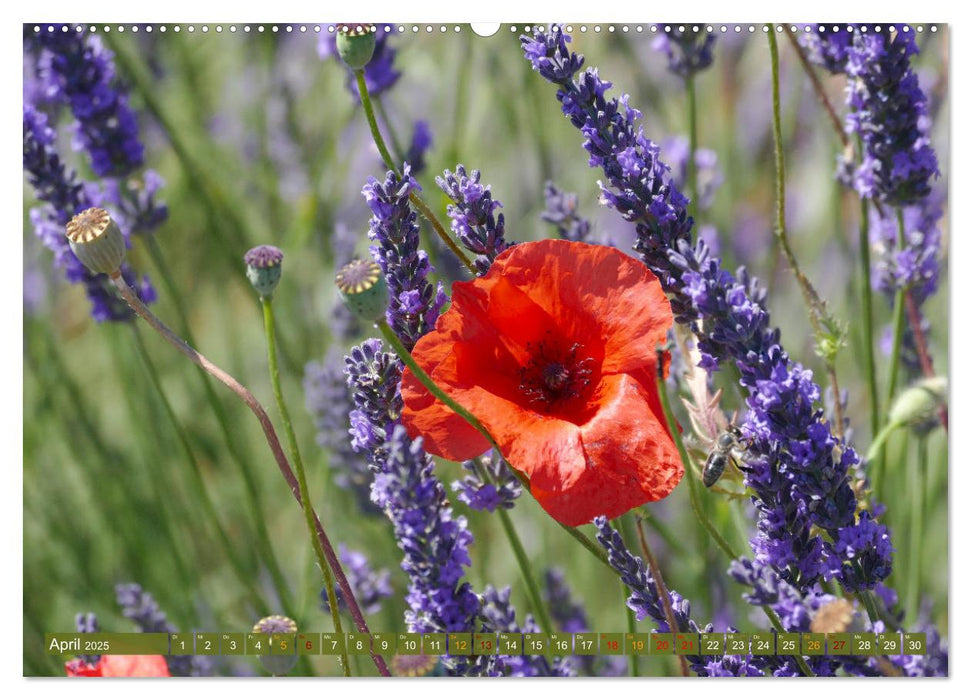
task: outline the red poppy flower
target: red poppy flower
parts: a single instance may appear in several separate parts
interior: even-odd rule
[[[671,309],[656,277],[641,263],[613,248],[559,240],[517,244],[498,256],[486,276],[453,285],[452,307],[438,319],[435,329],[421,338],[412,352],[416,361],[448,395],[476,416],[492,435],[511,464],[529,477],[530,489],[545,510],[562,524],[579,525],[600,515],[617,516],[638,505],[666,497],[682,478],[683,468],[665,422],[655,383],[658,343],[663,343],[673,320]],[[403,422],[412,437],[423,436],[426,452],[456,461],[468,460],[489,450],[490,444],[460,417],[432,396],[409,370],[402,378]]]
[[[66,663],[65,668],[68,677],[167,677],[171,675],[164,657],[157,655],[107,655],[100,657],[97,663],[92,665],[79,659],[75,659]]]

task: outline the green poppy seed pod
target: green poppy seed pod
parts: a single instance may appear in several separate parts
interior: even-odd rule
[[[71,249],[79,260],[93,272],[111,275],[118,273],[126,255],[126,245],[123,235],[106,210],[99,208],[89,208],[74,216],[66,227],[66,234]]]
[[[894,403],[890,409],[889,418],[891,423],[901,425],[918,425],[934,418],[937,411],[947,400],[948,382],[946,377],[931,377],[920,381],[905,390]]]
[[[364,68],[370,61],[375,48],[376,41],[374,28],[371,23],[345,23],[338,25],[336,43],[338,53],[342,61],[350,68],[356,71]]]
[[[270,245],[260,245],[248,251],[243,258],[247,266],[247,277],[256,291],[263,297],[269,297],[278,285],[281,278],[283,254],[280,249]]]
[[[380,267],[374,261],[357,259],[347,264],[336,274],[336,282],[340,296],[347,307],[357,316],[368,321],[375,322],[384,318],[388,305],[388,288]]]
[[[287,675],[295,666],[298,659],[296,652],[295,636],[298,630],[297,624],[290,618],[279,615],[272,615],[261,619],[253,626],[253,633],[269,634],[270,644],[270,654],[259,656],[260,660],[266,670],[276,676]]]

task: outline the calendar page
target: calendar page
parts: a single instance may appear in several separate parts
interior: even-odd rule
[[[495,24],[372,21],[283,23],[23,23],[23,672],[24,676],[581,677],[915,677],[948,676],[948,567],[950,35],[947,23],[524,22]]]

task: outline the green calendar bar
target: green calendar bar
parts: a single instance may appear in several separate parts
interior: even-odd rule
[[[136,655],[169,655],[169,635],[165,633],[85,633],[70,632],[66,633],[46,633],[44,641],[48,654],[57,655],[98,655],[113,654]],[[191,636],[188,643],[191,654]]]
[[[371,633],[349,632],[345,634],[303,632],[298,634],[222,633],[45,633],[44,641],[48,654],[69,657],[84,655],[191,655],[264,656],[327,655],[354,654],[453,656],[524,655],[536,656],[657,655],[696,655],[713,657],[722,655],[797,656],[889,656],[926,654],[927,636],[923,633],[894,632],[816,633],[759,632],[750,634],[738,633],[549,633]]]

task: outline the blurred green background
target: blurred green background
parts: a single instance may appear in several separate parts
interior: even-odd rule
[[[44,632],[73,630],[75,613],[93,611],[106,631],[133,631],[115,604],[114,584],[133,580],[150,592],[181,631],[246,631],[264,614],[288,614],[307,631],[331,630],[304,524],[249,411],[219,385],[214,388],[232,429],[233,445],[254,470],[262,517],[293,606],[284,610],[260,548],[246,489],[193,367],[147,329],[92,321],[81,289],[66,284],[31,231],[27,210],[37,202],[24,182],[24,271],[38,286],[24,312],[24,674],[63,675],[63,661],[42,650]],[[402,631],[406,581],[386,518],[360,515],[351,496],[334,487],[303,403],[303,366],[324,356],[332,339],[328,328],[334,299],[331,236],[339,222],[359,233],[358,252],[365,254],[368,211],[360,191],[368,176],[384,174],[361,110],[345,87],[346,73],[337,60],[318,58],[318,35],[309,32],[128,33],[106,37],[138,111],[148,166],[163,174],[170,218],[155,234],[200,350],[249,386],[275,418],[258,303],[244,276],[242,253],[260,242],[277,245],[286,253],[284,279],[275,297],[284,384],[317,507],[332,539],[367,554],[373,567],[391,569],[395,596],[368,620],[375,631]],[[479,169],[506,213],[506,238],[521,241],[553,235],[540,217],[546,180],[579,195],[579,212],[629,250],[629,225],[598,203],[597,171],[588,168],[579,133],[561,116],[552,87],[529,68],[508,25],[488,39],[469,32],[413,32],[391,37],[402,78],[381,100],[399,139],[407,142],[415,119],[428,121],[435,141],[420,180],[426,199],[443,218],[446,202],[433,177],[459,163]],[[763,34],[728,34],[716,44],[714,65],[698,76],[699,146],[715,151],[725,180],[698,224],[714,226],[728,267],[744,262],[769,288],[768,304],[789,353],[824,378],[799,291],[770,234],[774,205],[769,54]],[[871,439],[861,346],[857,200],[834,180],[839,144],[789,43],[781,40],[783,132],[788,160],[789,230],[797,257],[837,317],[849,323],[849,345],[837,358],[841,386],[848,390],[854,445],[864,453]],[[883,501],[896,548],[893,584],[905,602],[922,602],[945,636],[948,629],[947,437],[939,429],[923,440],[903,431],[891,440]],[[698,530],[684,485],[664,502],[647,508],[657,526],[650,532],[668,584],[691,600],[696,621],[725,620],[746,631],[762,626],[761,618],[739,598],[743,590],[724,574],[729,562]],[[645,133],[656,142],[688,133],[683,82],[669,73],[649,31],[639,33],[574,32],[574,47],[643,112]],[[534,567],[561,566],[596,631],[625,631],[627,625],[621,584],[574,543],[527,495],[511,511]],[[520,619],[529,607],[515,561],[495,517],[470,511],[450,495],[455,511],[468,517],[475,538],[468,578],[475,589],[511,584]],[[919,37],[918,75],[934,109],[933,140],[945,177],[948,171],[947,30]],[[237,577],[204,512],[187,455],[152,379],[156,373],[249,578]],[[747,503],[706,492],[703,506],[736,549],[747,552],[754,519]],[[947,368],[947,261],[939,292],[926,306],[933,359],[940,374]],[[144,244],[137,238],[129,259],[152,279],[160,295],[155,312],[178,329],[178,310]],[[675,674],[674,659],[650,657],[640,661],[643,674]],[[62,132],[61,154],[87,179],[91,173]],[[844,81],[819,74],[841,113]],[[913,533],[916,485],[928,512],[921,532]],[[257,659],[248,658],[220,673],[262,672]],[[890,322],[889,304],[876,296],[877,332]],[[438,474],[446,486],[461,475],[458,465],[442,463]],[[337,674],[333,659],[314,657],[314,673]],[[738,408],[738,393],[726,392],[725,410]],[[266,610],[253,605],[252,587],[268,601]],[[909,610],[904,629],[914,624],[917,610]],[[877,362],[883,387],[888,363]],[[370,661],[354,671],[372,674]],[[920,468],[921,442],[929,458]]]

